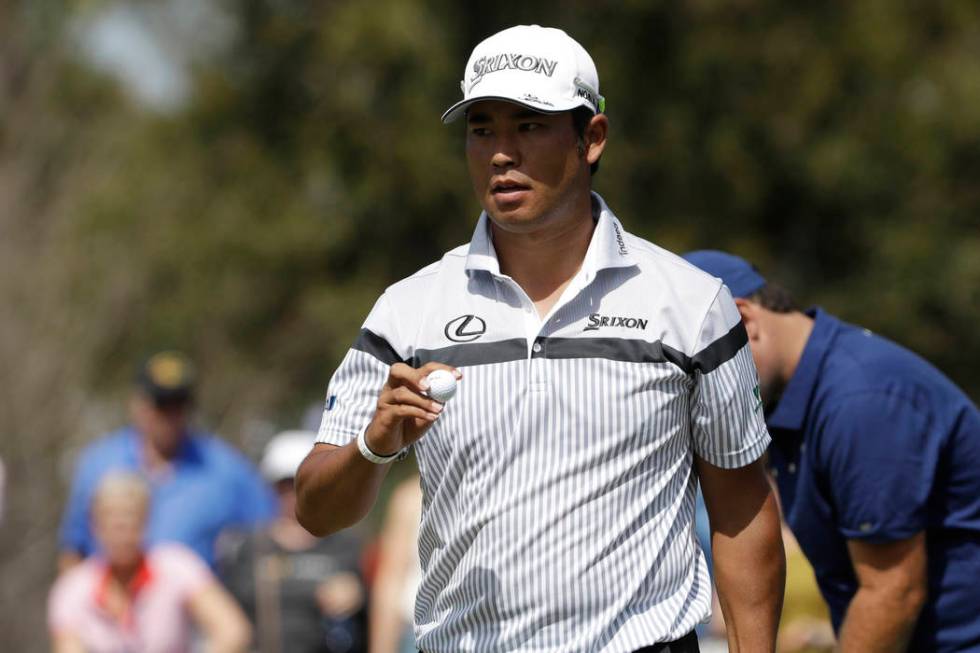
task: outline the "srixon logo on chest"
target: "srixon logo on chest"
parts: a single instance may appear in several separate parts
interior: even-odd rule
[[[584,328],[584,331],[591,331],[606,327],[610,327],[634,329],[646,329],[649,320],[640,318],[621,316],[607,316],[596,313],[588,315],[589,324]]]

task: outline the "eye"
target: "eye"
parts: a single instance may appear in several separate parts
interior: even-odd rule
[[[534,131],[543,128],[544,124],[537,122],[522,122],[519,126],[519,130],[523,132]]]
[[[490,134],[490,130],[485,127],[474,127],[469,131],[472,135],[480,137],[487,136]]]

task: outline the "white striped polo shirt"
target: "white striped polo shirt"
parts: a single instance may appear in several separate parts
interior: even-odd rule
[[[541,320],[525,292],[499,269],[485,213],[481,216],[471,242],[387,289],[368,317],[359,337],[332,378],[318,441],[340,446],[352,441],[369,423],[390,365],[400,360],[416,366],[435,360],[457,367],[464,373],[456,395],[415,447],[422,478],[423,508],[419,544],[423,572],[415,613],[418,648],[430,653],[469,651],[627,651],[685,635],[710,614],[711,591],[705,560],[693,533],[696,479],[692,467],[693,453],[724,469],[743,466],[759,458],[770,442],[756,393],[757,376],[737,309],[722,283],[655,245],[627,233],[598,195],[593,195],[597,222],[583,265],[549,315]]]

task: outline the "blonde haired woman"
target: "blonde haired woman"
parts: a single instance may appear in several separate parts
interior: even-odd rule
[[[145,550],[143,540],[149,501],[149,489],[140,477],[129,472],[109,473],[100,483],[93,498],[91,512],[93,530],[102,551],[65,573],[56,581],[49,598],[49,626],[54,653],[184,653],[191,649],[193,626],[203,635],[206,651],[213,653],[232,653],[246,650],[251,636],[250,627],[243,613],[214,577],[205,563],[191,550],[180,544],[161,544]]]

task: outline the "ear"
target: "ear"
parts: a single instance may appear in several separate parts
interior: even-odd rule
[[[596,114],[591,118],[589,123],[584,131],[584,137],[586,149],[585,154],[587,162],[591,165],[599,161],[604,150],[607,140],[609,125],[608,117],[604,114]]]
[[[753,302],[742,298],[735,298],[734,300],[740,314],[748,335],[750,341],[758,340],[760,336],[760,322],[759,320],[761,307]]]

